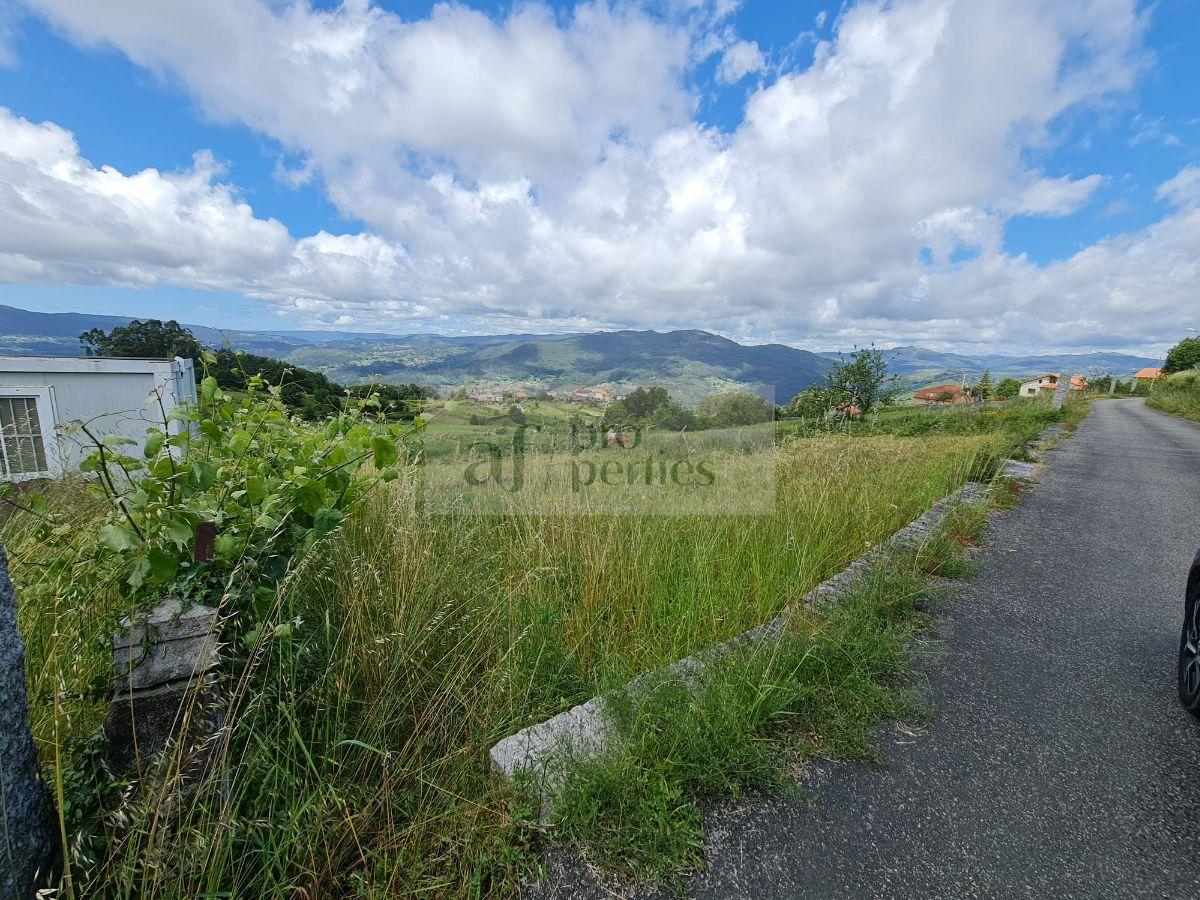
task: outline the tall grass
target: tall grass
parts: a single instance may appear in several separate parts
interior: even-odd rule
[[[112,897],[481,895],[509,892],[534,862],[528,847],[535,830],[519,796],[489,777],[485,752],[499,738],[650,670],[764,622],[1012,447],[1010,433],[957,436],[823,435],[797,438],[750,456],[779,483],[772,514],[759,517],[566,515],[526,510],[483,516],[432,514],[419,508],[404,483],[374,499],[299,562],[279,593],[276,629],[263,629],[259,644],[228,655],[242,661],[223,675],[232,720],[217,754],[217,773],[193,794],[136,793],[120,808],[100,809],[95,735],[108,691],[106,637],[124,610],[118,585],[99,583],[72,608],[57,607],[31,513],[15,511],[4,524],[26,637],[35,732],[50,779],[71,800],[63,819],[75,895]],[[52,503],[77,512],[76,527],[86,541],[90,511],[76,486],[62,485]],[[875,625],[863,619],[855,641],[871,641]],[[805,685],[808,668],[787,675]]]
[[[1187,370],[1169,376],[1162,380],[1149,394],[1146,401],[1148,406],[1185,418],[1200,421],[1200,370]]]

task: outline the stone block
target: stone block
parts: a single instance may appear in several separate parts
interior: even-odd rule
[[[195,674],[206,672],[216,661],[216,611],[206,606],[195,604],[185,608],[179,599],[169,598],[144,615],[123,620],[121,629],[112,638],[114,676],[116,680],[115,690],[117,694],[148,689],[173,682],[190,679]]]
[[[183,774],[190,779],[207,768],[206,740],[221,726],[222,712],[212,672],[218,661],[219,626],[215,609],[197,604],[185,604],[171,597],[148,612],[125,620],[112,641],[115,690],[104,724],[107,765],[116,776],[144,778],[165,749],[181,745]]]

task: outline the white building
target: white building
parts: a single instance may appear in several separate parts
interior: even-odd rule
[[[116,433],[132,438],[137,446],[126,446],[125,452],[140,453],[149,426],[154,425],[174,433],[180,429],[178,422],[165,426],[163,412],[182,402],[197,401],[193,362],[189,359],[139,359],[74,357],[0,357],[0,481],[15,481],[56,476],[75,467],[89,451],[84,435],[64,435],[63,426],[75,420],[83,421],[97,438]]]
[[[1062,373],[1049,373],[1032,380],[1024,382],[1020,385],[1019,397],[1034,397],[1044,393],[1051,393],[1056,389]],[[1071,376],[1069,390],[1073,392],[1084,390],[1087,386],[1087,382],[1080,376]]]

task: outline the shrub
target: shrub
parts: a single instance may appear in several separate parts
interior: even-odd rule
[[[241,395],[225,393],[211,373],[201,381],[199,404],[184,404],[168,412],[161,404],[162,424],[150,426],[141,456],[128,455],[125,448],[137,442],[124,435],[96,436],[83,421],[68,423],[67,432],[84,435],[95,449],[80,462],[80,471],[96,476],[91,489],[103,497],[104,509],[89,566],[111,571],[126,584],[134,602],[148,602],[167,593],[199,601],[218,597],[254,611],[274,597],[272,586],[284,575],[294,554],[338,526],[375,481],[395,478],[400,425],[375,422],[379,401],[373,394],[351,402],[321,426],[304,426],[289,414],[278,385],[268,385],[259,374],[248,377]],[[192,560],[193,537],[199,522],[212,522],[216,532],[214,559],[202,563]],[[375,465],[368,477],[362,471],[368,461]],[[215,361],[213,354],[205,353],[205,364]]]
[[[1167,354],[1163,368],[1164,375],[1184,371],[1200,365],[1200,337],[1194,337],[1181,340]]]

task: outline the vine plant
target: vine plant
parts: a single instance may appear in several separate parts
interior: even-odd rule
[[[166,410],[158,397],[163,425],[148,428],[140,455],[129,451],[139,442],[120,434],[98,435],[85,421],[70,422],[64,430],[81,437],[90,449],[78,468],[95,476],[94,486],[106,503],[97,543],[100,567],[115,566],[137,606],[168,594],[196,601],[219,599],[248,626],[263,618],[274,599],[275,586],[298,554],[335,528],[378,482],[396,479],[404,440],[423,431],[423,416],[406,425],[384,421],[377,396],[347,397],[340,413],[320,424],[305,423],[291,415],[281,399],[281,385],[265,383],[261,376],[248,376],[245,391],[234,394],[220,390],[215,378],[206,374],[199,386],[199,401]],[[193,560],[194,535],[199,522],[213,522],[216,535],[212,560]],[[216,360],[206,352],[202,365]]]

